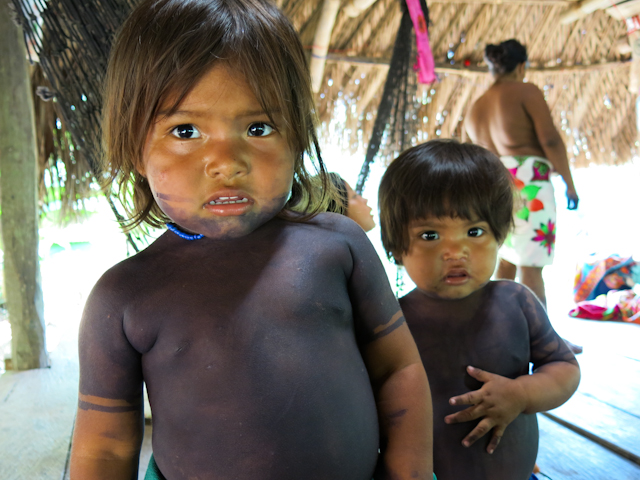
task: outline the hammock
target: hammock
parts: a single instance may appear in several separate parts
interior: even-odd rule
[[[406,0],[400,0],[401,9],[403,13],[394,46],[389,68],[377,114],[363,164],[355,188],[356,192],[362,195],[371,167],[378,153],[389,161],[399,153],[412,145],[417,131],[420,120],[418,114],[421,103],[416,97],[417,87],[417,77],[414,66],[416,62],[416,44],[414,32],[414,24]],[[425,0],[420,0],[425,26],[429,24],[429,13]],[[426,81],[434,81],[430,77]]]
[[[50,83],[50,87],[39,87],[36,93],[45,100],[53,99],[56,103],[56,111],[72,138],[74,161],[86,162],[95,178],[100,178],[101,124],[100,114],[102,105],[101,91],[111,45],[115,33],[138,0],[98,0],[90,2],[81,0],[9,0],[15,9],[17,22],[23,31],[30,61],[39,63],[45,76]],[[113,212],[121,225],[124,220],[117,209],[112,198],[107,198]],[[137,251],[139,250],[132,236],[127,234],[128,243]]]

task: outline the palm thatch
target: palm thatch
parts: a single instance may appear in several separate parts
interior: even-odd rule
[[[594,164],[620,164],[636,156],[637,140],[635,101],[640,75],[640,48],[636,49],[639,60],[633,61],[624,18],[635,13],[628,1],[609,8],[616,0],[432,0],[428,2],[430,18],[429,35],[440,81],[432,85],[413,85],[404,111],[416,127],[411,133],[410,144],[437,137],[457,137],[468,107],[491,83],[483,57],[484,45],[515,37],[528,46],[530,65],[528,80],[543,89],[557,125],[564,133],[572,164],[578,167]],[[98,176],[100,90],[111,39],[118,26],[137,0],[12,0],[33,59],[40,62],[56,102],[44,104],[38,99],[41,162],[50,178],[46,185],[58,185],[66,211],[82,210],[82,199],[92,194],[89,176]],[[370,139],[402,14],[400,0],[274,0],[292,20],[310,54],[312,70],[317,77],[317,110],[322,122],[321,137],[346,151],[362,154]],[[384,153],[389,158],[399,146],[390,145]],[[45,84],[44,79],[34,81],[34,87]]]
[[[634,95],[629,92],[631,70],[630,51],[625,22],[602,10],[596,10],[568,24],[561,23],[562,15],[576,8],[579,3],[562,0],[518,0],[486,1],[431,0],[429,4],[430,22],[429,35],[440,81],[436,84],[419,87],[414,98],[420,125],[412,140],[416,143],[438,137],[459,137],[461,124],[470,105],[492,83],[483,59],[484,45],[515,37],[528,47],[530,66],[528,80],[543,89],[557,126],[564,132],[571,163],[579,167],[595,164],[615,164],[627,162],[636,155],[637,137]],[[321,117],[325,138],[341,130],[349,133],[331,139],[332,143],[340,142],[343,149],[353,153],[366,147],[377,111],[401,14],[398,0],[379,0],[356,18],[349,17],[342,8],[337,14],[331,36],[321,88],[318,92],[318,111]],[[322,0],[282,0],[282,7],[297,27],[306,46],[311,48],[323,4]]]
[[[34,101],[34,113],[39,164],[39,200],[41,212],[54,214],[54,222],[63,225],[80,220],[85,215],[85,200],[95,195],[98,191],[95,187],[93,174],[87,161],[82,156],[77,157],[74,142],[62,116],[58,110],[58,104],[50,97],[51,85],[45,77],[38,63],[31,66],[31,82]]]

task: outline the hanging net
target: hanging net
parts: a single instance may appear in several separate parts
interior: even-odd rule
[[[71,163],[81,162],[87,165],[83,170],[92,173],[88,176],[83,174],[81,178],[74,174],[65,183],[65,196],[75,195],[74,185],[87,186],[91,181],[91,177],[100,178],[101,172],[99,158],[101,150],[101,90],[113,37],[138,0],[99,0],[90,2],[85,0],[9,0],[15,9],[17,22],[23,30],[29,58],[32,63],[37,62],[49,83],[47,86],[38,86],[37,93],[42,99],[55,101],[55,112],[59,118],[57,129],[69,131],[71,138],[68,146],[63,144],[64,136],[58,143],[58,148],[53,150],[54,155],[64,157],[63,151],[72,156]],[[108,198],[109,203],[119,222],[123,221],[112,199]],[[137,251],[137,247],[132,236],[127,234],[128,243]],[[83,171],[80,166],[72,171]]]
[[[56,113],[60,118],[61,127],[70,133],[72,144],[68,149],[72,152],[71,162],[85,162],[87,171],[97,178],[101,176],[99,157],[101,153],[101,88],[107,65],[110,47],[116,31],[139,0],[98,0],[89,2],[85,0],[10,0],[16,11],[17,21],[22,28],[31,61],[39,63],[50,86],[39,88],[37,93],[44,99],[54,99]],[[377,157],[391,158],[412,144],[418,127],[418,110],[420,103],[416,100],[417,82],[414,67],[416,56],[415,38],[412,21],[405,0],[399,0],[403,14],[394,47],[389,70],[365,159],[356,186],[356,191],[362,192],[372,164]],[[112,198],[107,199],[119,223],[124,222]],[[79,185],[87,185],[90,180],[83,173],[82,178],[72,179]],[[428,25],[428,11],[425,1],[420,1]],[[129,243],[137,250],[134,239],[129,235]]]
[[[408,9],[405,0],[400,0],[402,16],[394,46],[387,77],[363,164],[357,180],[356,191],[362,195],[372,164],[378,158],[382,158],[389,162],[399,153],[413,144],[419,126],[418,113],[422,103],[416,98],[417,88],[417,77],[414,67],[416,60],[416,44],[412,20]],[[428,25],[428,11],[425,1],[420,1],[426,22]]]

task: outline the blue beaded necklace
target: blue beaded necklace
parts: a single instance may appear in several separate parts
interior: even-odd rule
[[[189,241],[198,240],[205,236],[202,234],[189,234],[181,230],[176,224],[172,223],[167,223],[166,225],[167,229],[171,231],[180,237],[184,239]]]

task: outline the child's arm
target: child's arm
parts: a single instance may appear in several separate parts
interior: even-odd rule
[[[80,327],[79,339],[80,378],[78,407],[71,453],[70,471],[72,480],[92,480],[97,479],[128,480],[137,478],[139,454],[144,428],[140,355],[129,343],[124,332],[123,317],[117,306],[123,301],[110,293],[117,289],[107,288],[103,277],[94,289],[87,302]]]
[[[463,445],[468,446],[492,430],[492,438],[487,449],[490,454],[495,450],[507,426],[521,413],[530,414],[555,408],[566,402],[577,389],[580,378],[580,370],[573,354],[552,327],[543,306],[527,288],[510,282],[511,287],[522,290],[518,295],[523,313],[528,323],[530,339],[530,358],[533,363],[533,374],[512,379],[468,366],[467,371],[471,376],[484,383],[481,389],[449,399],[452,405],[473,405],[466,409],[444,418],[447,423],[457,423],[469,421],[484,417],[463,441]]]
[[[432,480],[432,406],[427,378],[416,345],[410,333],[379,258],[368,239],[361,229],[348,219],[342,219],[349,244],[353,262],[348,282],[349,294],[352,304],[357,336],[370,378],[376,401],[380,425],[380,444],[381,454],[375,480],[392,479],[402,480],[425,479]]]
[[[532,375],[525,375],[512,379],[469,366],[466,371],[476,379],[484,383],[481,389],[449,399],[451,405],[473,405],[466,409],[445,417],[445,423],[457,423],[469,421],[484,417],[462,442],[464,446],[469,446],[492,430],[492,437],[487,449],[488,453],[493,453],[498,445],[507,427],[520,413],[531,414],[555,408],[567,401],[576,390],[581,375],[577,365],[564,361],[556,361],[538,368]]]
[[[381,456],[374,480],[399,479],[420,479],[431,480],[433,468],[432,455],[432,413],[430,392],[426,374],[413,339],[405,323],[390,333],[372,342],[363,348],[363,353],[376,397],[381,429]]]
[[[115,406],[120,402],[104,398],[89,398],[80,394],[80,406],[77,413],[74,431],[71,461],[71,479],[127,479],[137,479],[138,469],[139,453],[143,435],[143,418],[141,406],[123,406],[133,410],[121,412],[122,407]],[[102,406],[105,410],[94,410],[96,405]],[[91,407],[82,406],[85,402],[95,406]]]

